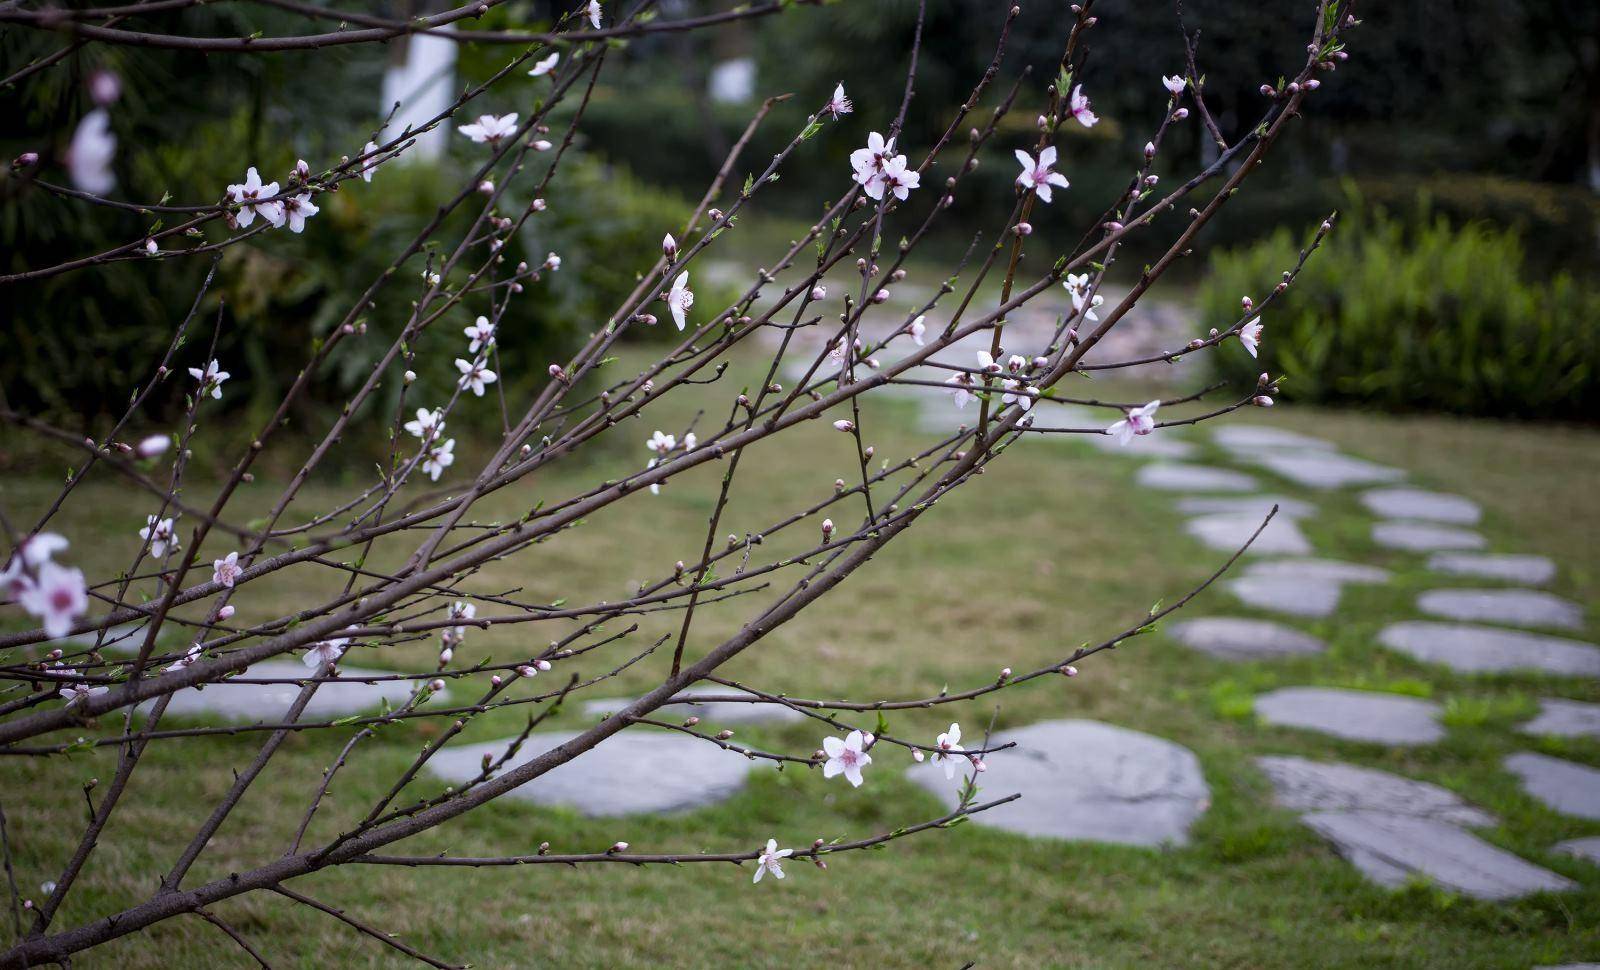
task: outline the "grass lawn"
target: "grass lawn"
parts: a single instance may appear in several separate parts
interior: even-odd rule
[[[1000,693],[999,728],[1064,717],[1097,718],[1178,741],[1198,753],[1213,796],[1188,845],[1168,851],[1032,840],[971,824],[833,858],[827,872],[795,864],[787,880],[751,886],[749,868],[410,870],[352,866],[291,884],[444,957],[482,967],[765,966],[1074,967],[1518,967],[1600,958],[1600,869],[1548,850],[1560,839],[1600,834],[1600,824],[1560,816],[1525,795],[1499,762],[1507,753],[1532,749],[1600,766],[1600,742],[1529,738],[1513,730],[1543,695],[1600,702],[1600,683],[1533,676],[1463,677],[1379,648],[1374,635],[1388,621],[1412,617],[1419,589],[1460,583],[1426,574],[1421,557],[1375,549],[1354,494],[1313,495],[1275,482],[1325,510],[1303,524],[1321,555],[1372,562],[1396,571],[1389,587],[1349,587],[1336,618],[1299,624],[1331,644],[1326,655],[1232,665],[1178,647],[1158,631],[1084,663],[1080,674]],[[1020,445],[823,601],[735,661],[730,676],[805,697],[900,698],[981,685],[1005,666],[1030,670],[1132,623],[1154,602],[1182,595],[1224,558],[1185,535],[1171,497],[1133,487],[1137,463],[1054,438]],[[1600,433],[1438,418],[1403,418],[1278,407],[1272,422],[1331,438],[1351,453],[1411,469],[1414,483],[1462,493],[1482,503],[1492,550],[1549,554],[1561,566],[1553,591],[1585,604],[1600,602]],[[1289,753],[1376,767],[1449,787],[1502,820],[1478,835],[1581,883],[1576,892],[1487,905],[1419,884],[1394,893],[1371,885],[1288,812],[1274,808],[1253,757]],[[507,854],[550,843],[555,851],[597,851],[622,838],[639,851],[716,851],[864,836],[942,814],[936,801],[904,778],[900,756],[884,751],[861,790],[804,770],[758,770],[743,793],[719,806],[678,816],[599,821],[504,800],[404,845],[404,853]],[[143,899],[261,740],[260,734],[154,744],[57,926],[70,926]],[[522,587],[529,599],[613,599],[697,553],[721,469],[710,464],[654,497],[644,494],[512,561],[494,564],[468,582],[478,591]],[[1447,704],[1448,739],[1420,750],[1390,749],[1255,723],[1251,695],[1289,684],[1370,687],[1428,696]],[[25,894],[54,877],[84,824],[79,784],[112,776],[115,755],[106,748],[47,761],[0,758],[0,793]],[[309,793],[348,736],[345,730],[292,737],[188,877],[191,885],[271,859],[287,848]],[[854,465],[848,439],[823,423],[746,458],[722,532],[761,530],[774,514],[824,493]],[[328,918],[261,894],[216,907],[280,968],[409,966]],[[95,577],[113,574],[130,556],[149,501],[108,480],[84,487],[57,526],[74,541],[68,559]],[[244,967],[250,962],[212,926],[185,916],[76,958],[75,968]],[[313,840],[360,816],[439,726],[419,719],[389,727],[357,751],[312,830]],[[557,468],[496,495],[479,517],[508,516],[644,461],[649,426],[629,423],[610,435],[594,465]],[[316,602],[339,577],[331,573],[245,588],[240,611],[262,617]],[[926,445],[909,403],[869,405],[864,426],[880,455],[895,458]],[[954,718],[973,736],[996,714],[995,699],[889,717],[894,733],[930,738]],[[457,660],[497,655],[562,634],[554,625],[471,632]],[[735,630],[762,594],[702,609],[689,643],[692,658]],[[595,675],[679,623],[674,613],[649,615],[624,643],[570,663],[571,671]],[[0,500],[15,521],[28,521],[54,489],[49,480],[6,474]],[[802,725],[740,730],[741,741],[803,755],[817,747],[822,732]],[[431,670],[435,648],[427,643],[350,658],[353,664]],[[668,663],[659,654],[588,697],[615,696],[643,689]],[[495,711],[470,727],[468,741],[514,734],[525,711]],[[280,482],[265,474],[241,500],[241,521],[272,499]],[[1185,614],[1252,614],[1215,590]],[[722,414],[733,377],[701,393],[710,414]],[[354,479],[319,481],[312,503],[346,493]],[[551,726],[581,726],[577,703]],[[431,795],[440,784],[423,777],[413,791]],[[1594,613],[1581,639],[1600,640]],[[120,729],[110,716],[85,732]]]

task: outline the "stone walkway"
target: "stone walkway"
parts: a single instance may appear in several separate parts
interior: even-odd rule
[[[1402,619],[1381,629],[1379,644],[1416,660],[1468,673],[1536,672],[1571,677],[1600,677],[1600,646],[1546,633],[1584,629],[1583,607],[1537,588],[1554,579],[1555,565],[1539,555],[1488,552],[1488,540],[1476,530],[1483,513],[1469,498],[1408,486],[1404,470],[1343,454],[1328,441],[1263,425],[1224,424],[1210,436],[1226,462],[1210,465],[1191,439],[1166,433],[1183,448],[1111,450],[1144,463],[1135,476],[1141,487],[1173,493],[1187,533],[1209,548],[1232,553],[1254,533],[1274,503],[1280,511],[1249,551],[1252,556],[1220,584],[1227,596],[1245,607],[1283,617],[1288,623],[1226,614],[1180,619],[1164,631],[1178,643],[1226,662],[1253,662],[1321,655],[1326,644],[1292,622],[1341,616],[1346,586],[1388,584],[1391,572],[1368,564],[1318,558],[1302,524],[1316,520],[1319,494],[1355,488],[1361,505],[1375,517],[1370,534],[1375,547],[1426,556],[1426,568],[1444,581],[1506,584],[1487,589],[1445,585],[1418,595],[1416,613],[1434,619]],[[1260,758],[1257,763],[1273,784],[1279,804],[1294,811],[1365,875],[1381,885],[1396,886],[1419,874],[1463,894],[1494,900],[1575,888],[1573,881],[1489,843],[1467,830],[1497,821],[1442,787],[1356,766],[1294,758]],[[1434,745],[1446,737],[1441,702],[1397,694],[1319,686],[1289,686],[1258,695],[1253,705],[1261,725],[1385,747]],[[1525,751],[1506,758],[1505,767],[1535,800],[1574,818],[1600,818],[1600,769]],[[1539,715],[1520,727],[1528,735],[1600,737],[1600,705],[1544,697]],[[1266,477],[1310,491],[1310,498],[1267,492]],[[1581,855],[1600,851],[1600,840],[1577,840],[1557,850]]]

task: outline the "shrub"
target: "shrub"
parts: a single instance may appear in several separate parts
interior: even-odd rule
[[[1284,396],[1299,401],[1360,403],[1395,410],[1426,409],[1473,415],[1570,418],[1595,414],[1600,402],[1600,341],[1593,324],[1600,311],[1600,294],[1563,273],[1541,283],[1527,279],[1522,241],[1517,233],[1474,222],[1458,226],[1422,207],[1411,220],[1399,220],[1374,207],[1337,226],[1294,283],[1262,316],[1265,326],[1260,361],[1236,349],[1214,364],[1223,377],[1252,386],[1259,371],[1285,375]],[[1201,296],[1202,326],[1224,328],[1237,321],[1241,294],[1261,294],[1297,261],[1300,245],[1286,228],[1257,245],[1216,255]]]

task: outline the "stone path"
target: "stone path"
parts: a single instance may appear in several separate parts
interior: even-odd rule
[[[1469,673],[1532,673],[1600,679],[1600,648],[1589,642],[1506,628],[1583,629],[1583,607],[1534,588],[1552,581],[1556,567],[1545,557],[1488,551],[1479,504],[1465,497],[1410,486],[1404,470],[1344,454],[1328,441],[1267,425],[1231,423],[1210,434],[1226,462],[1212,465],[1194,440],[1156,433],[1121,449],[1106,439],[1089,441],[1097,450],[1142,462],[1135,476],[1139,487],[1172,494],[1188,535],[1207,548],[1232,554],[1252,535],[1275,505],[1279,513],[1249,549],[1253,556],[1221,584],[1241,604],[1291,617],[1338,619],[1346,585],[1390,583],[1390,571],[1365,563],[1319,558],[1305,526],[1316,524],[1317,501],[1263,491],[1262,477],[1226,465],[1245,465],[1314,493],[1360,487],[1359,503],[1375,517],[1370,534],[1374,546],[1404,554],[1428,554],[1426,566],[1434,575],[1506,583],[1507,589],[1428,589],[1416,599],[1419,613],[1457,622],[1397,618],[1378,632],[1379,645],[1417,660]],[[1575,882],[1479,838],[1467,829],[1496,825],[1498,819],[1440,786],[1360,766],[1289,757],[1262,757],[1256,763],[1272,784],[1278,804],[1293,811],[1371,881],[1397,887],[1418,876],[1477,899],[1499,900],[1576,888]],[[1193,753],[1169,741],[1093,721],[1048,721],[1002,735],[1020,748],[990,757],[983,781],[989,790],[1021,791],[1025,798],[973,820],[1023,834],[1148,845],[1184,841],[1190,824],[1204,809],[1209,794]],[[1441,702],[1388,693],[1319,686],[1286,686],[1256,696],[1253,710],[1263,724],[1385,746],[1431,745],[1445,739]],[[1222,660],[1251,663],[1321,655],[1327,645],[1310,633],[1280,622],[1224,615],[1179,619],[1163,631],[1178,644]],[[1530,793],[1563,813],[1600,819],[1600,769],[1531,752],[1505,759]],[[1521,731],[1533,735],[1600,737],[1600,705],[1547,697]],[[956,805],[958,785],[938,767],[922,764],[909,774],[949,806]],[[1556,849],[1593,860],[1600,858],[1600,837],[1562,842]],[[949,409],[927,404],[928,424],[951,428]],[[1092,428],[1093,416],[1075,417]]]
[[[1491,622],[1515,626],[1578,629],[1583,627],[1583,609],[1577,604],[1542,591],[1511,589],[1490,590],[1474,589],[1441,589],[1423,593],[1418,599],[1418,607],[1422,612],[1454,620]]]
[[[1274,787],[1278,805],[1302,812],[1301,821],[1328,841],[1364,875],[1383,886],[1398,887],[1419,875],[1460,893],[1490,900],[1510,899],[1542,891],[1561,891],[1575,888],[1575,882],[1483,841],[1462,827],[1495,825],[1495,818],[1438,786],[1371,769],[1291,757],[1263,757],[1256,761]]]
[[[1600,738],[1600,704],[1596,704],[1553,698],[1545,698],[1540,701],[1540,714],[1519,729],[1526,734],[1571,737],[1586,736]]]
[[[1147,846],[1187,843],[1190,826],[1209,804],[1209,792],[1195,755],[1179,744],[1133,730],[1090,720],[1046,721],[994,736],[993,744],[1016,742],[1017,748],[990,756],[980,783],[989,792],[1021,792],[1021,799],[973,817],[972,823],[1026,835]],[[962,776],[947,780],[943,767],[930,762],[914,766],[908,773],[912,780],[935,795],[948,809],[957,806]]]
[[[1257,716],[1269,724],[1301,728],[1351,740],[1397,745],[1431,744],[1441,739],[1445,732],[1437,720],[1442,708],[1438,703],[1400,695],[1332,688],[1282,688],[1256,697],[1254,708]]]
[[[528,784],[509,792],[507,797],[545,806],[566,807],[590,817],[685,811],[726,800],[740,790],[756,763],[698,738],[635,725],[609,737],[583,756],[553,769]],[[443,780],[458,785],[473,780],[482,772],[484,755],[499,759],[513,738],[446,748],[429,761],[426,769]],[[495,774],[515,767],[578,736],[578,732],[532,733],[515,756]]]
[[[1537,753],[1523,752],[1506,757],[1503,767],[1520,778],[1527,792],[1554,810],[1565,814],[1600,821],[1600,769]]]

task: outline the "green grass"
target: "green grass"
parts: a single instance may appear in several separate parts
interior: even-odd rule
[[[1060,717],[1098,718],[1179,741],[1198,753],[1213,797],[1188,846],[1165,851],[1033,840],[969,825],[831,859],[827,872],[796,864],[787,880],[751,886],[749,868],[410,870],[350,867],[293,883],[436,954],[484,967],[930,966],[1033,967],[1524,967],[1600,956],[1600,869],[1548,851],[1557,840],[1600,833],[1600,825],[1558,815],[1525,795],[1498,764],[1510,752],[1533,749],[1600,765],[1600,743],[1522,737],[1514,729],[1540,695],[1600,701],[1595,682],[1532,676],[1464,677],[1378,648],[1374,635],[1388,621],[1412,616],[1416,591],[1447,582],[1421,570],[1422,557],[1375,550],[1354,494],[1314,495],[1324,513],[1304,524],[1321,554],[1379,563],[1397,574],[1389,587],[1350,587],[1337,618],[1302,625],[1331,644],[1327,655],[1231,665],[1179,648],[1158,631],[1083,663],[1078,679],[1049,679],[998,695],[1000,728]],[[1151,603],[1180,596],[1222,560],[1184,535],[1170,496],[1134,488],[1135,463],[1054,439],[1020,446],[827,598],[730,665],[729,675],[804,696],[910,697],[990,682],[1000,668],[1039,667],[1136,620]],[[1480,500],[1493,550],[1550,554],[1562,567],[1554,591],[1588,604],[1600,594],[1600,516],[1591,499],[1600,471],[1600,433],[1281,408],[1274,421],[1333,439],[1355,454],[1408,467],[1416,481]],[[1578,892],[1483,904],[1419,884],[1394,893],[1373,886],[1271,799],[1252,758],[1266,753],[1344,760],[1437,782],[1501,818],[1480,836],[1582,883]],[[741,795],[710,809],[669,817],[598,821],[503,800],[406,844],[403,851],[476,854],[599,850],[622,838],[639,851],[716,851],[867,835],[940,814],[936,801],[904,779],[899,757],[885,751],[859,791],[807,771],[759,769]],[[517,559],[492,565],[469,582],[480,591],[522,586],[528,599],[611,599],[697,553],[721,468],[709,465],[655,497],[642,495]],[[244,735],[154,745],[57,926],[70,926],[143,899],[261,738]],[[1249,699],[1274,687],[1312,684],[1394,690],[1443,702],[1449,737],[1421,750],[1390,749],[1256,723]],[[0,760],[0,788],[21,885],[34,896],[75,844],[85,814],[78,786],[114,772],[114,755],[105,749],[44,761]],[[293,736],[189,876],[191,885],[271,859],[286,848],[306,798],[346,735]],[[848,440],[822,423],[747,457],[722,532],[760,529],[777,510],[823,493],[849,465]],[[216,907],[279,967],[402,967],[387,949],[275,897],[254,896]],[[87,485],[58,525],[74,541],[68,559],[101,576],[122,566],[149,503],[112,482]],[[229,941],[197,919],[184,916],[77,958],[74,967],[248,966]],[[359,748],[312,833],[325,838],[363,811],[438,727],[410,720]],[[629,423],[610,435],[593,465],[561,468],[495,496],[478,519],[508,516],[644,460],[649,426]],[[327,573],[247,589],[240,610],[261,617],[316,601],[338,577]],[[995,713],[994,699],[889,717],[893,732],[930,738],[953,718],[973,733]],[[881,456],[899,456],[925,442],[905,405],[869,406],[865,425]],[[505,655],[563,631],[509,626],[470,634],[459,660]],[[691,658],[736,629],[760,594],[702,610],[688,648]],[[678,623],[676,613],[644,617],[626,644],[558,668],[592,675]],[[23,522],[49,497],[51,482],[10,474],[0,484],[6,513]],[[741,741],[805,755],[821,736],[805,725],[739,731]],[[428,670],[432,646],[385,649],[352,662]],[[667,662],[658,655],[590,697],[641,690]],[[469,741],[513,734],[524,714],[508,709],[474,723]],[[241,519],[269,502],[282,476],[263,475],[241,498]],[[1187,613],[1253,613],[1214,590]],[[351,487],[353,481],[318,481],[307,508]],[[733,394],[726,385],[700,390],[706,402]],[[581,726],[575,704],[552,726]],[[375,552],[375,564],[404,555],[398,546]],[[791,549],[798,541],[776,536],[766,549]],[[84,732],[117,730],[111,716]]]

